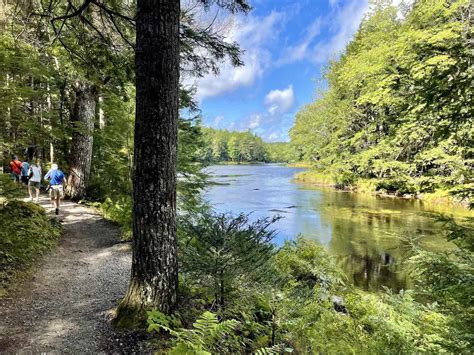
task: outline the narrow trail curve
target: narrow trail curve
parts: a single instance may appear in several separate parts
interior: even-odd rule
[[[130,273],[131,252],[129,243],[120,243],[120,232],[117,226],[105,220],[93,209],[68,201],[64,201],[58,218],[62,221],[64,231],[57,249],[46,256],[31,279],[26,281],[12,294],[0,301],[0,352],[34,353],[39,352],[83,353],[124,353],[147,352],[135,335],[115,332],[110,323],[110,312],[125,293]],[[47,199],[43,197],[39,203],[52,215],[52,209]]]

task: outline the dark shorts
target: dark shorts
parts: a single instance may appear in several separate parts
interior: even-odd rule
[[[37,188],[39,189],[40,187],[40,182],[33,181],[30,181],[29,180],[28,185],[32,187]]]
[[[21,176],[21,181],[26,184],[27,184],[29,179],[28,176]]]

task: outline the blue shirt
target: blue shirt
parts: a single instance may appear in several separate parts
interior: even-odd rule
[[[21,175],[24,176],[28,176],[28,173],[30,165],[26,161],[22,163]]]
[[[53,170],[51,170],[45,175],[45,179],[50,180],[50,185],[61,185],[65,177],[63,172],[61,170],[57,169]]]

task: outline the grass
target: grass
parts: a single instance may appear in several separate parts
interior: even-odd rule
[[[322,173],[318,171],[312,170],[301,172],[295,175],[295,180],[302,183],[319,185],[326,186],[335,186],[336,182],[335,178],[329,174]]]
[[[301,161],[299,162],[295,162],[287,163],[287,166],[293,168],[306,168],[310,169],[312,166],[312,164],[308,162],[305,162]]]

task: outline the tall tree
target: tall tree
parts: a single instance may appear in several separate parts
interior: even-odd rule
[[[69,174],[66,189],[66,193],[72,200],[77,200],[85,197],[90,175],[92,155],[93,141],[94,121],[96,109],[96,95],[94,86],[88,83],[81,81],[77,81],[74,88],[76,100],[75,101],[71,121],[74,126],[73,129],[70,159],[69,164]]]
[[[179,34],[180,0],[137,0],[136,46],[136,105],[133,188],[133,255],[131,279],[127,293],[120,305],[117,320],[119,324],[123,315],[127,318],[138,311],[152,307],[156,307],[167,313],[171,312],[175,303],[178,280],[177,246],[176,235],[176,182],[179,64]]]
[[[41,15],[51,21],[56,37],[73,58],[83,61],[97,71],[96,76],[106,82],[118,74],[114,67],[119,66],[107,52],[102,52],[98,42],[94,42],[95,46],[85,46],[84,26],[114,52],[116,38],[120,38],[135,50],[136,106],[136,117],[134,137],[133,200],[133,255],[131,281],[127,293],[119,306],[116,321],[119,326],[137,322],[146,309],[155,307],[166,313],[170,313],[175,303],[178,282],[176,230],[176,176],[179,91],[179,75],[180,69],[198,77],[210,71],[218,71],[217,63],[227,57],[235,65],[243,64],[239,58],[240,51],[236,43],[229,43],[224,36],[213,31],[212,24],[204,26],[194,21],[193,11],[180,12],[180,0],[137,0],[136,12],[132,3],[122,2],[105,3],[94,0],[85,0],[82,4],[76,6],[70,2],[60,2],[57,8],[61,13]],[[195,0],[205,11],[214,5],[225,8],[231,12],[247,12],[250,8],[245,0]],[[99,63],[91,62],[82,50],[98,50]],[[69,30],[69,38],[79,38],[78,42],[66,41],[62,33]],[[80,19],[77,27],[67,23],[72,19]],[[132,42],[129,35],[136,30],[136,43]],[[52,6],[43,6],[50,12]],[[200,48],[203,52],[197,53],[196,48]],[[180,53],[180,43],[183,48]]]

